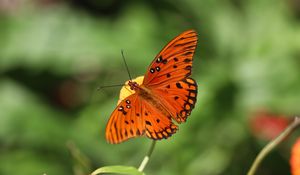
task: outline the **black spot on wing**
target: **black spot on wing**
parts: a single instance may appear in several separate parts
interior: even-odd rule
[[[182,89],[183,88],[181,84],[178,82],[177,81],[176,86],[177,88]]]
[[[162,60],[162,56],[159,56],[156,61],[156,63],[158,63],[162,62],[163,58]]]
[[[192,61],[192,60],[187,58],[183,60],[185,61],[183,62],[188,63]]]
[[[187,52],[182,55],[187,56],[193,54],[195,52]]]
[[[185,70],[191,70],[193,68],[191,67],[193,66],[189,65],[185,67]]]

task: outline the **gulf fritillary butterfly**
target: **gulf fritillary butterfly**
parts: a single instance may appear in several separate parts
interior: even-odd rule
[[[173,123],[172,119],[179,123],[185,122],[195,105],[197,94],[197,86],[196,81],[189,77],[191,73],[193,57],[197,44],[197,33],[193,30],[189,30],[182,33],[169,42],[155,58],[149,67],[144,77],[138,77],[137,79],[127,81],[123,87],[129,91],[130,95],[121,98],[116,108],[112,113],[106,127],[106,139],[109,143],[116,144],[127,140],[134,137],[145,135],[151,139],[158,140],[169,137],[177,131],[178,126]]]

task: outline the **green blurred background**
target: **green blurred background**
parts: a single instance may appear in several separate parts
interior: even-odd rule
[[[109,165],[121,165],[138,166],[149,148],[151,141],[146,138],[139,138],[117,145],[110,145],[105,140],[105,127],[109,117],[116,105],[119,93],[119,87],[96,91],[98,86],[124,83],[128,78],[119,50],[124,49],[127,62],[134,76],[143,75],[153,58],[167,42],[180,33],[188,29],[195,29],[199,35],[199,42],[194,61],[192,77],[197,80],[199,88],[198,102],[187,123],[180,125],[180,131],[170,138],[159,142],[145,170],[146,174],[181,175],[199,174],[206,175],[240,175],[246,173],[257,153],[268,141],[256,137],[250,128],[249,119],[255,117],[256,111],[265,110],[288,116],[300,113],[300,2],[296,0],[223,0],[192,0],[180,1],[164,0],[144,1],[132,0],[126,1],[114,0],[0,0],[0,174],[33,174],[62,175],[71,174],[80,175],[87,174],[99,167]],[[259,170],[259,174],[269,175],[280,174],[289,174],[289,156],[290,142],[294,141],[290,139],[267,158]]]

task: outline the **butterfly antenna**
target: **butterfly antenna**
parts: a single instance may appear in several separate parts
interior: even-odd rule
[[[115,85],[101,86],[97,88],[97,92],[98,91],[105,88],[115,87],[124,86],[124,84],[117,84]]]
[[[126,69],[128,73],[130,80],[132,80],[128,66],[124,56],[123,50],[121,50],[122,57],[125,65],[126,67]]]

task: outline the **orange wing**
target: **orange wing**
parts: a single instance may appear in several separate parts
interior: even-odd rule
[[[189,77],[191,73],[193,57],[197,44],[197,33],[193,30],[189,30],[184,32],[175,38],[163,48],[163,49],[155,58],[148,69],[143,84],[151,90],[153,94],[157,95],[160,102],[164,107],[178,123],[186,121],[187,116],[189,116],[196,102],[197,92],[197,86],[196,81]]]
[[[116,108],[111,115],[111,116],[106,127],[106,140],[110,143],[116,144],[124,141],[130,138],[140,136],[146,134],[150,138],[155,140],[169,137],[177,131],[177,126],[171,121],[171,117],[164,116],[158,111],[144,100],[141,99],[137,94],[133,94],[123,100]]]
[[[148,87],[155,86],[160,86],[181,80],[191,75],[191,72],[193,57],[197,44],[198,39],[197,34],[194,30],[189,30],[184,32],[169,42],[155,58],[150,65],[147,71],[144,79],[143,84]]]

